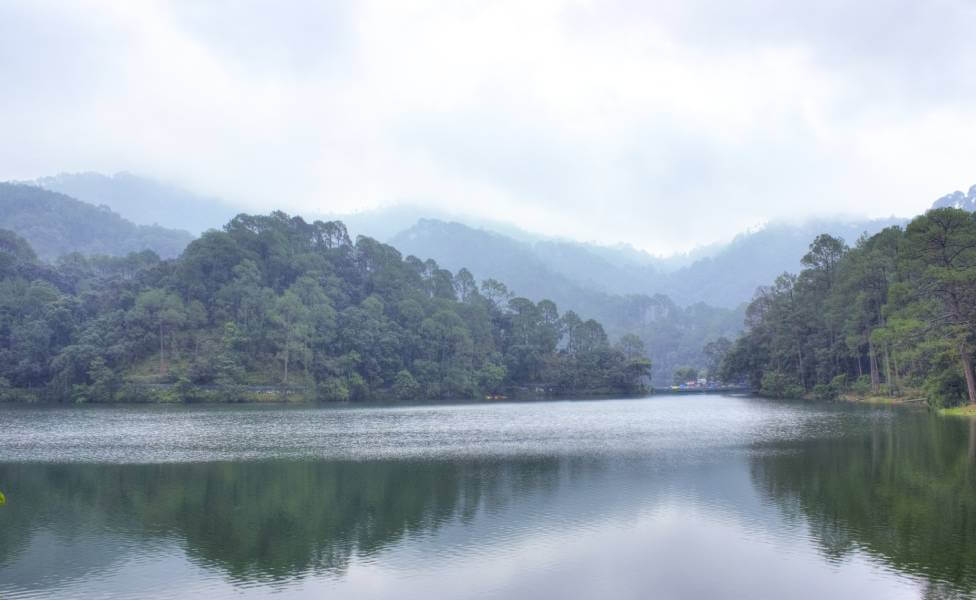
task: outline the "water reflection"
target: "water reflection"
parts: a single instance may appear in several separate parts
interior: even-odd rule
[[[0,466],[0,479],[15,500],[0,515],[0,571],[6,583],[30,587],[45,579],[65,581],[109,568],[135,553],[153,552],[153,547],[175,539],[196,564],[219,570],[235,582],[275,582],[313,575],[341,576],[353,556],[366,560],[408,536],[418,537],[435,532],[446,522],[470,523],[478,512],[496,512],[530,494],[543,499],[557,490],[561,479],[571,482],[601,472],[600,462],[581,459],[498,461],[284,461],[133,465],[91,464],[17,464]]]
[[[976,420],[946,419],[922,413],[907,413],[896,418],[878,419],[865,429],[837,440],[805,436],[800,442],[779,442],[767,445],[751,459],[754,484],[790,517],[804,520],[827,559],[839,562],[854,552],[867,551],[898,571],[920,575],[931,582],[928,590],[931,597],[948,597],[953,592],[976,592]]]
[[[0,597],[279,597],[423,598],[436,588],[439,597],[790,598],[947,598],[973,595],[976,584],[976,423],[913,413],[704,398],[691,407],[676,403],[602,403],[563,406],[560,418],[542,423],[540,406],[440,409],[458,433],[447,436],[427,411],[362,414],[370,423],[397,418],[384,438],[417,444],[417,431],[455,451],[440,451],[442,457],[354,459],[336,457],[247,459],[141,464],[102,462],[0,462],[0,480],[10,502],[0,511]],[[137,412],[115,417],[137,425],[114,436],[140,441],[154,457],[175,448],[199,449],[199,439],[209,439],[211,455],[240,452],[223,438],[203,436],[200,424],[174,424],[169,413]],[[492,429],[511,423],[497,454],[478,457],[468,450],[470,432]],[[63,414],[88,419],[87,413],[51,413],[49,446],[86,425],[64,424]],[[247,431],[258,430],[261,420],[295,419],[295,412],[245,413]],[[202,413],[208,435],[235,422],[222,412]],[[18,455],[28,455],[32,414],[17,425]],[[86,433],[85,452],[119,456],[118,444],[106,445]],[[301,413],[319,428],[349,414]],[[724,418],[698,427],[686,414],[697,409]],[[357,421],[345,436],[377,435]],[[566,423],[582,434],[571,454]],[[170,428],[155,437],[141,437],[160,422]],[[705,439],[700,429],[726,429]],[[532,451],[520,457],[514,447]]]

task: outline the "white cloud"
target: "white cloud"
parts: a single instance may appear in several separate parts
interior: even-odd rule
[[[970,4],[945,1],[919,8],[908,2],[786,4],[756,0],[735,3],[515,2],[58,3],[0,4],[0,75],[7,84],[0,98],[0,178],[29,178],[66,170],[129,170],[168,179],[243,203],[253,210],[344,211],[406,201],[512,221],[537,231],[609,242],[624,241],[655,251],[677,250],[723,238],[762,220],[819,213],[914,214],[942,193],[976,182],[976,105],[972,105],[976,14]]]

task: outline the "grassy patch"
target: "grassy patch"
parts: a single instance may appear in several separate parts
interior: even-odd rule
[[[976,417],[976,405],[971,404],[950,408],[938,409],[939,414],[951,416],[961,416]]]
[[[924,402],[924,400],[920,397],[912,395],[895,396],[881,395],[867,395],[863,396],[854,394],[847,393],[842,395],[838,398],[843,401],[870,404],[889,405]]]

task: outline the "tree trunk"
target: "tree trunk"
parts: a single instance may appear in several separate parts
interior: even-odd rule
[[[887,343],[884,346],[883,352],[885,371],[886,382],[888,389],[888,395],[891,395],[892,391],[893,383],[892,372],[891,367],[890,354]]]
[[[869,353],[868,353],[870,372],[872,393],[877,393],[880,385],[880,377],[873,343],[869,342]]]
[[[970,419],[969,446],[969,459],[971,463],[976,463],[976,419]]]
[[[970,355],[965,343],[959,343],[959,351],[964,373],[966,379],[969,404],[976,404],[976,377],[974,377],[972,358]]]
[[[897,360],[896,353],[892,352],[891,356],[893,365],[893,380],[896,387],[900,387],[899,380],[900,375],[899,374],[899,368]]]
[[[289,355],[289,350],[286,342],[285,352],[284,367],[284,379],[283,383],[287,386],[288,382],[288,377]]]
[[[163,325],[160,321],[160,329],[159,333],[160,345],[160,358],[159,371],[161,375],[164,371],[164,340]]]

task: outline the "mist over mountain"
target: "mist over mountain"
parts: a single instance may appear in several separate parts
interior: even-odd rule
[[[65,173],[40,178],[30,183],[98,206],[105,205],[126,219],[139,224],[155,224],[166,228],[187,230],[195,235],[212,228],[219,228],[241,211],[219,199],[196,194],[176,186],[126,172],[109,175],[93,172]]]
[[[164,228],[156,225],[137,225],[114,212],[106,206],[97,206],[51,191],[30,185],[0,182],[0,228],[7,229],[26,239],[40,258],[50,262],[67,253],[78,252],[89,255],[101,254],[118,256],[149,249],[165,259],[178,256],[194,237],[187,231]]]
[[[466,267],[478,280],[495,279],[505,284],[513,294],[537,301],[548,297],[561,307],[601,321],[612,339],[633,332],[641,337],[654,364],[653,379],[656,385],[668,384],[674,368],[704,365],[703,344],[723,336],[733,338],[742,330],[744,304],[751,299],[756,289],[785,271],[796,271],[811,239],[820,233],[829,233],[853,244],[860,235],[905,222],[897,218],[869,220],[816,219],[797,224],[773,223],[756,231],[744,232],[728,243],[712,245],[669,257],[658,257],[626,244],[611,246],[547,237],[527,232],[512,224],[465,217],[411,205],[400,205],[351,214],[324,216],[343,220],[351,233],[386,241],[404,254],[432,260],[454,272]],[[198,229],[219,227],[233,210],[217,200],[127,173],[110,176],[86,173],[42,178],[35,184],[67,190],[105,204],[99,207],[42,188],[7,184],[1,197],[5,210],[0,225],[23,235],[46,261],[68,252],[121,255],[133,250],[152,249],[164,257],[177,256],[193,237],[188,232],[134,224],[112,210],[112,204],[129,213],[137,223],[154,222],[185,223]],[[973,204],[976,186],[967,195],[957,191],[935,202],[956,205]]]
[[[872,235],[889,226],[905,224],[906,219],[892,218],[851,221],[837,219],[811,219],[799,224],[773,223],[757,231],[740,234],[730,243],[712,256],[703,258],[686,267],[677,270],[657,282],[650,284],[652,290],[667,294],[678,302],[683,304],[703,301],[713,305],[731,307],[750,300],[758,286],[765,285],[781,273],[799,271],[801,258],[806,254],[811,240],[821,233],[827,233],[853,245],[862,234]]]
[[[967,194],[960,191],[956,191],[940,198],[933,203],[932,208],[944,208],[948,207],[957,208],[969,211],[976,211],[976,185],[972,185],[969,189]]]
[[[345,224],[351,236],[364,235],[381,241],[388,242],[395,238],[398,234],[414,226],[420,221],[427,219],[450,222],[461,222],[470,227],[499,233],[522,242],[533,242],[545,239],[545,236],[527,231],[509,222],[491,220],[414,204],[399,204],[350,213],[338,212],[323,212],[310,215],[312,218],[324,220],[338,220]]]
[[[435,260],[442,267],[454,271],[465,267],[478,279],[496,279],[506,284],[512,293],[537,301],[543,298],[552,299],[562,311],[568,309],[600,321],[610,336],[616,338],[628,333],[636,334],[642,339],[653,364],[652,380],[655,385],[669,385],[674,369],[683,366],[704,366],[703,346],[708,342],[722,337],[733,338],[742,330],[744,307],[714,307],[700,301],[683,307],[662,293],[615,293],[600,287],[610,283],[624,288],[626,277],[645,273],[652,277],[657,273],[653,266],[630,263],[621,265],[578,243],[545,241],[530,245],[494,232],[471,228],[460,223],[423,219],[413,227],[395,236],[389,243],[404,253]]]
[[[510,283],[520,293],[532,296],[547,289],[572,290],[570,296],[579,296],[579,289],[613,295],[640,294],[664,294],[681,306],[702,302],[715,306],[734,308],[750,300],[757,287],[773,279],[782,272],[797,270],[811,240],[820,233],[829,233],[852,244],[864,233],[873,234],[888,226],[905,223],[903,219],[891,218],[849,222],[841,220],[818,219],[798,224],[775,223],[756,231],[741,234],[727,245],[708,248],[715,253],[679,267],[632,248],[610,247],[556,240],[521,241],[493,232],[471,228],[460,223],[423,219],[414,226],[390,238],[393,245],[417,256],[431,257],[444,265],[463,264],[479,276],[496,278]]]

